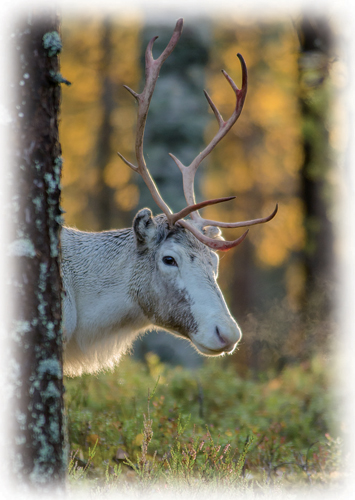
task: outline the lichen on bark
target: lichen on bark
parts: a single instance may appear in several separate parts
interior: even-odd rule
[[[60,102],[60,86],[51,75],[59,73],[59,63],[57,55],[61,49],[58,17],[53,8],[38,16],[32,13],[18,23],[11,37],[13,56],[16,62],[12,79],[11,120],[10,124],[15,144],[10,172],[12,229],[7,252],[12,275],[9,281],[12,309],[9,335],[12,347],[12,357],[9,366],[9,380],[12,391],[12,422],[13,440],[10,452],[12,471],[16,483],[26,487],[52,490],[53,486],[63,487],[66,468],[64,444],[61,301],[62,287],[59,264],[61,216],[60,201],[61,151],[58,135],[58,118]]]

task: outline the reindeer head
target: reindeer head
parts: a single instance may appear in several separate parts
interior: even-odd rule
[[[232,352],[241,337],[241,331],[229,311],[217,283],[219,258],[215,252],[195,238],[191,232],[178,223],[171,227],[165,215],[152,216],[152,212],[146,208],[139,211],[134,220],[133,228],[135,236],[137,249],[134,274],[131,281],[131,293],[137,300],[142,310],[151,323],[172,333],[189,339],[201,354],[218,355]],[[219,242],[220,232],[216,227],[209,227],[204,235]]]

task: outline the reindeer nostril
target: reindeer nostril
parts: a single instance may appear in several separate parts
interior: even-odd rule
[[[227,343],[223,336],[221,334],[218,327],[217,325],[215,330],[218,338],[223,345],[226,345]]]

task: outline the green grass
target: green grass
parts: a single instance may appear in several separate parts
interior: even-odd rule
[[[129,357],[125,358],[115,372],[66,380],[66,398],[69,439],[71,455],[70,472],[71,484],[76,485],[89,480],[98,487],[105,488],[120,484],[178,484],[189,487],[197,482],[211,485],[216,484],[228,487],[258,488],[262,484],[327,486],[332,481],[336,481],[341,469],[341,442],[338,436],[337,416],[333,415],[326,361],[320,356],[298,366],[286,367],[280,375],[269,373],[259,380],[248,376],[242,379],[225,359],[208,359],[201,369],[194,371],[166,366],[153,354],[148,354],[146,364],[136,362]]]

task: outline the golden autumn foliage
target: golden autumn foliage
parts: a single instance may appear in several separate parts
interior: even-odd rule
[[[231,210],[230,205],[220,205],[206,209],[209,217],[226,220],[249,219],[271,213],[274,202],[279,202],[279,214],[269,225],[251,231],[249,236],[255,247],[258,260],[265,266],[280,266],[286,262],[291,252],[301,250],[304,237],[302,211],[302,203],[297,197],[299,174],[302,162],[302,153],[300,139],[300,120],[297,97],[297,41],[295,33],[288,24],[234,25],[215,26],[215,39],[220,42],[213,48],[211,75],[208,81],[208,87],[213,100],[227,119],[234,107],[234,94],[220,75],[217,66],[222,66],[233,77],[237,84],[240,80],[240,69],[236,53],[240,52],[246,60],[249,76],[248,94],[241,117],[233,130],[213,152],[210,165],[211,174],[205,178],[204,193],[206,198],[213,198],[227,193],[238,197],[234,204],[235,210]],[[211,125],[207,135],[212,135],[216,127]]]
[[[265,225],[251,228],[248,237],[248,248],[252,250],[251,264],[261,272],[282,269],[282,283],[290,308],[295,307],[305,282],[305,274],[301,262],[294,257],[305,250],[304,206],[300,196],[301,168],[303,163],[302,126],[299,105],[298,39],[293,25],[287,20],[260,23],[229,20],[213,22],[206,87],[212,99],[226,120],[235,106],[235,95],[219,70],[225,69],[239,87],[241,83],[240,65],[236,55],[239,51],[246,61],[249,75],[248,93],[242,114],[234,127],[202,165],[202,195],[204,199],[235,195],[236,200],[206,208],[203,213],[207,218],[228,221],[247,220],[268,215],[279,203],[279,211],[275,219]],[[143,69],[140,65],[142,22],[138,19],[127,22],[96,17],[70,19],[63,17],[63,36],[62,73],[73,85],[63,89],[62,121],[60,130],[64,161],[63,178],[63,207],[66,212],[66,224],[89,230],[103,229],[95,211],[94,199],[112,197],[112,215],[110,225],[129,224],[139,201],[137,177],[116,155],[117,150],[130,160],[134,159],[134,133],[136,118],[136,105],[133,98],[123,88],[123,84],[140,91]],[[237,249],[223,256],[220,280],[227,299],[234,294],[234,280],[241,250]],[[206,115],[205,139],[206,144],[216,132],[217,126],[210,110],[210,116]],[[111,128],[104,159],[99,160],[105,119]],[[107,81],[113,89],[109,109],[105,108]],[[227,239],[233,239],[240,235],[237,230],[229,230],[224,232]],[[330,135],[331,140],[337,142],[338,127]],[[162,115],[162,124],[167,117]]]
[[[103,120],[103,106],[105,78],[109,80],[113,88],[113,105],[110,111],[110,124],[113,129],[108,160],[102,174],[104,181],[113,191],[117,210],[131,210],[137,203],[138,193],[136,185],[132,182],[130,169],[123,165],[116,154],[117,149],[126,156],[130,156],[134,142],[134,125],[136,112],[133,100],[123,88],[123,83],[136,88],[140,79],[139,56],[139,20],[132,22],[126,28],[125,23],[96,17],[80,19],[63,19],[63,33],[64,53],[62,59],[62,72],[73,85],[63,89],[62,117],[60,133],[64,159],[63,180],[63,206],[66,212],[66,224],[88,229],[100,229],[89,205],[89,195],[96,196],[99,171],[95,162],[97,155],[97,142]],[[109,43],[111,52],[109,61],[104,62],[105,56],[105,29],[108,30]]]

